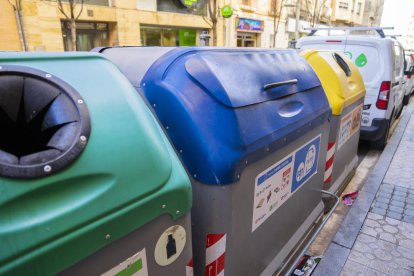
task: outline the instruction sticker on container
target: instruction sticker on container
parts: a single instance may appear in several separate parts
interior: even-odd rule
[[[317,172],[318,160],[320,146],[321,134],[307,143],[261,173],[256,177],[255,184],[255,188],[253,212],[252,233],[285,202],[306,182]]]
[[[339,130],[337,146],[338,145],[337,151],[338,150],[360,129],[361,117],[363,107],[363,103],[355,108],[341,119],[340,130]]]
[[[119,275],[126,276],[130,275],[139,276],[148,276],[147,260],[146,256],[146,252],[145,248],[140,251],[110,270],[102,274],[102,276],[106,276]]]

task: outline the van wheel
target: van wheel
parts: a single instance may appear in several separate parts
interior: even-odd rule
[[[389,121],[387,121],[387,125],[386,130],[384,134],[379,140],[371,142],[371,147],[378,150],[383,150],[385,147],[388,141],[389,136],[390,126]]]
[[[406,105],[409,103],[410,95],[412,94],[407,94],[409,95],[405,95],[403,99],[403,104]]]

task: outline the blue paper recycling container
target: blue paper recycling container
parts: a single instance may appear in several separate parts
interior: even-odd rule
[[[331,113],[331,109],[319,80],[307,62],[293,50],[194,48],[123,47],[96,49],[113,61],[147,100],[173,143],[192,179],[194,202],[192,210],[194,270],[195,275],[220,275],[224,270],[226,275],[269,275],[282,270],[285,263],[293,256],[292,252],[304,241],[314,225],[323,215],[322,188]]]

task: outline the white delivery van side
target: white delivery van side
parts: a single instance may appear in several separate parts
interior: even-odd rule
[[[391,38],[385,37],[362,35],[342,35],[338,36],[310,36],[302,38],[297,42],[296,47],[300,49],[328,49],[343,52],[355,62],[363,78],[366,89],[366,96],[364,102],[361,124],[361,130],[360,139],[370,141],[373,147],[380,149],[384,148],[388,138],[391,125],[402,112],[404,92],[403,80],[404,76],[404,50],[400,43]]]

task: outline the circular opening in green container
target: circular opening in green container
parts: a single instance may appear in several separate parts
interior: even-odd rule
[[[23,66],[11,66],[1,66],[0,75],[0,176],[16,178],[34,178],[49,175],[64,168],[77,158],[86,145],[90,132],[90,118],[85,102],[77,92],[65,82],[49,73]]]

